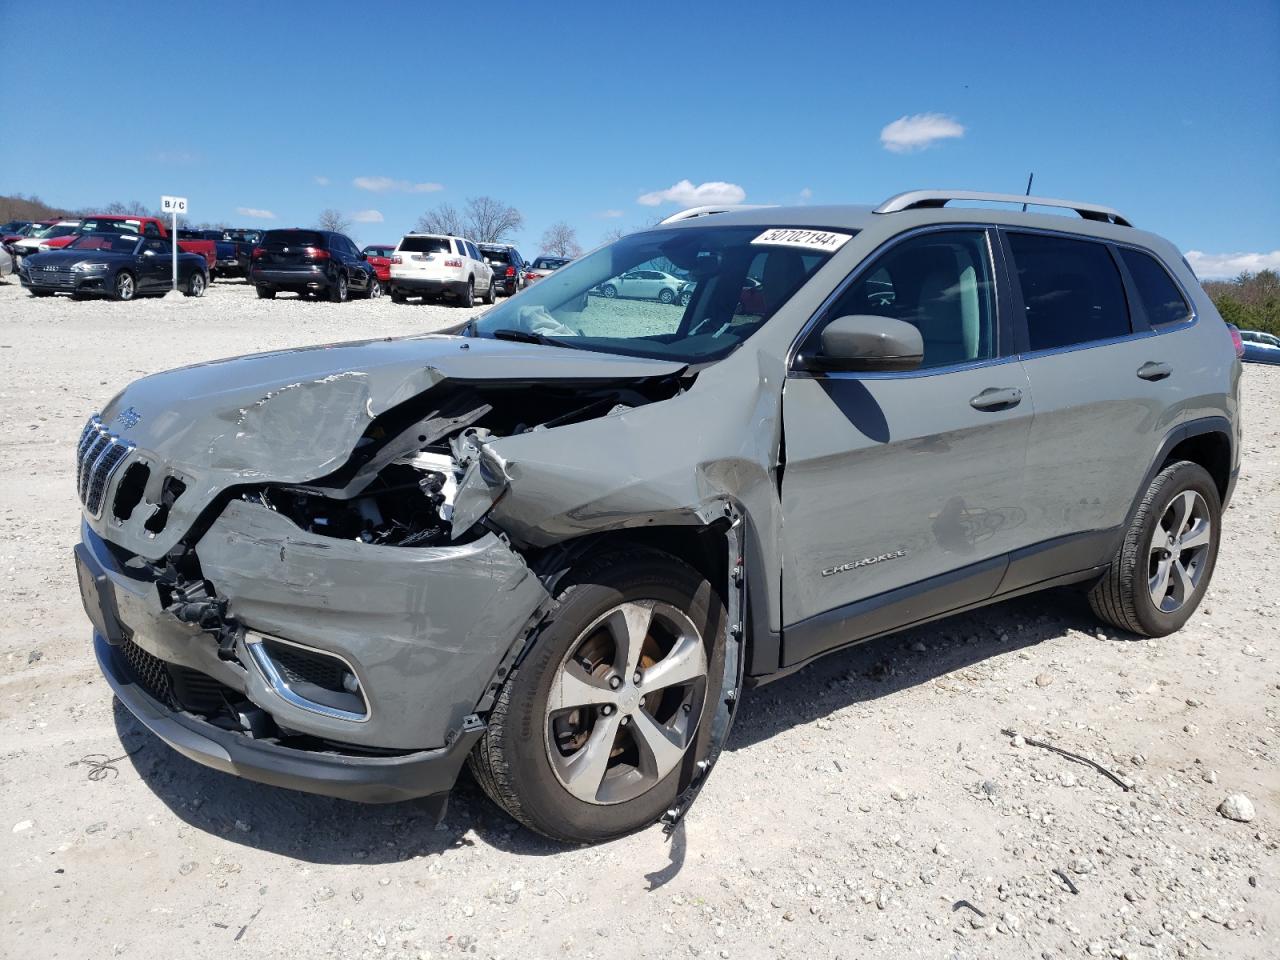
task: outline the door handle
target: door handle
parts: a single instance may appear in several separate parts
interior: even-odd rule
[[[1172,375],[1172,368],[1168,363],[1150,361],[1143,364],[1137,371],[1137,376],[1142,379],[1149,381],[1156,381],[1164,379]]]
[[[1019,404],[1022,398],[1022,391],[1018,388],[989,388],[970,399],[969,403],[973,408],[983,411],[990,411],[1010,408]]]

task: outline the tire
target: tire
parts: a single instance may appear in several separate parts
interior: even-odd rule
[[[474,279],[469,279],[467,285],[465,294],[459,297],[456,301],[458,305],[466,308],[470,308],[474,306],[475,299],[474,294]],[[424,295],[424,303],[428,301]]]
[[[137,294],[136,280],[133,275],[127,271],[121,271],[116,277],[113,287],[113,298],[118,301],[126,302],[134,299]]]
[[[368,299],[379,299],[383,296],[384,289],[382,281],[376,277],[372,277],[366,295]]]
[[[611,299],[617,297],[617,289],[611,284],[606,284],[601,290],[602,295],[607,298]]]
[[[1166,465],[1150,484],[1111,564],[1089,593],[1090,606],[1099,618],[1117,627],[1142,636],[1159,637],[1175,632],[1185,624],[1205,594],[1216,560],[1221,534],[1221,502],[1216,483],[1203,467],[1185,460]]]
[[[393,288],[390,293],[390,297],[393,303],[402,304],[407,301],[407,296],[402,292]]]
[[[630,548],[592,558],[571,574],[557,596],[560,607],[519,666],[509,676],[489,717],[487,729],[468,760],[476,779],[489,796],[521,824],[556,840],[599,843],[654,824],[676,799],[682,769],[707,753],[712,718],[720,696],[725,650],[726,610],[720,597],[699,573],[672,555],[648,548]],[[688,665],[693,680],[649,689],[617,674],[616,665],[626,659],[612,637],[628,634],[626,612],[649,608],[652,618],[643,631],[629,633],[643,638],[646,659],[639,659],[635,676],[646,676],[665,663]],[[549,710],[552,697],[565,704],[574,691],[590,688],[592,696],[617,697],[617,704]],[[573,687],[570,672],[582,673],[583,662],[595,663],[591,683]],[[649,730],[651,738],[660,724],[678,741],[649,739],[633,731]],[[662,759],[656,751],[641,752],[641,742],[663,745]],[[591,759],[600,758],[595,766],[571,766],[571,758]],[[610,674],[620,684],[615,695],[607,684]],[[587,662],[587,650],[604,655]],[[566,736],[582,739],[575,747]]]
[[[29,292],[32,297],[49,297],[54,296],[54,291],[48,290],[39,290],[31,289]]]
[[[687,307],[693,297],[688,291],[681,294],[679,301],[682,307]]]
[[[337,303],[347,302],[349,295],[349,290],[348,281],[345,273],[340,272],[335,282],[331,284],[328,290],[328,298],[330,302]]]
[[[483,303],[490,306],[496,302],[496,289],[495,291],[496,282],[491,278],[488,288],[483,298]]]
[[[199,271],[194,271],[184,287],[182,293],[188,297],[202,297],[206,290],[206,281],[203,274]]]
[[[675,294],[673,290],[669,289],[664,289],[660,291],[658,298],[659,302],[666,304],[671,304],[675,298]]]
[[[258,298],[271,300],[276,298],[276,290],[259,285],[255,286],[256,293]]]

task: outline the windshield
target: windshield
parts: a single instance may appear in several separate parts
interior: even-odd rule
[[[130,254],[134,253],[140,237],[135,234],[129,234],[112,232],[86,233],[80,235],[68,245],[67,249],[74,249],[82,251],[89,251],[94,250]]]
[[[261,239],[262,235],[260,231],[235,231],[233,230],[224,232],[226,239],[233,242],[250,243],[258,243]]]
[[[477,336],[552,338],[557,345],[692,363],[704,362],[725,356],[759,329],[853,233],[849,232],[711,226],[662,229],[630,235],[564,267],[473,322],[468,331]]]
[[[91,218],[82,221],[78,229],[80,233],[116,232],[137,234],[140,230],[140,222],[136,220],[124,220]]]
[[[365,248],[363,252],[368,256],[385,258],[390,256],[393,252],[394,248],[386,246],[370,246]]]
[[[533,264],[533,269],[553,271],[561,267],[570,262],[567,258],[558,258],[538,257]]]
[[[38,239],[49,239],[68,235],[76,232],[78,228],[77,224],[60,224],[45,226],[34,231],[30,234],[31,238]]]
[[[495,263],[511,263],[511,258],[509,251],[505,249],[486,249],[482,247],[481,252],[484,257]]]

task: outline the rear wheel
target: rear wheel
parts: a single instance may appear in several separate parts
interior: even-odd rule
[[[708,581],[678,558],[656,550],[636,548],[602,556],[583,565],[560,594],[556,616],[538,636],[532,651],[508,679],[489,718],[488,728],[470,759],[473,772],[487,794],[524,825],[556,839],[597,843],[653,824],[675,801],[685,763],[705,756],[723,675],[725,608]]]
[[[601,291],[606,298],[615,298],[617,295],[617,288],[610,284],[606,284]]]
[[[483,298],[483,302],[487,305],[491,305],[495,303],[496,299],[496,281],[491,277],[488,288]]]
[[[464,294],[459,297],[458,301],[458,305],[466,308],[470,308],[474,306],[474,279],[469,279]]]
[[[122,271],[117,276],[113,286],[113,294],[115,299],[119,301],[132,301],[137,294],[136,281],[133,275],[126,271]]]
[[[1150,485],[1109,568],[1088,595],[1094,612],[1102,619],[1122,629],[1146,636],[1164,636],[1181,628],[1198,606],[1211,578],[1219,546],[1221,502],[1215,481],[1202,466],[1182,460],[1165,467]]]
[[[347,302],[349,295],[348,281],[345,273],[340,273],[334,283],[330,285],[328,292],[330,301],[334,303],[338,303]]]
[[[274,299],[276,296],[276,290],[263,286],[259,285],[255,287],[258,298],[267,299]]]
[[[184,295],[190,297],[199,297],[203,296],[206,290],[206,282],[203,274],[199,271],[195,271],[188,280],[183,290]]]

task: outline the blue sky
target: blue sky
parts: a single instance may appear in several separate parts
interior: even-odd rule
[[[943,186],[1021,192],[1032,169],[1037,193],[1108,203],[1153,230],[1223,270],[1244,262],[1207,258],[1252,253],[1280,265],[1280,5],[1273,0],[1221,4],[1157,3],[865,4],[845,3],[513,4],[461,4],[221,2],[205,4],[56,3],[0,7],[0,63],[19,64],[0,126],[0,193],[36,193],[50,202],[76,207],[180,193],[190,197],[193,219],[259,226],[311,224],[326,206],[380,221],[354,224],[358,242],[394,241],[430,206],[486,193],[519,207],[527,222],[518,239],[529,256],[549,223],[564,218],[590,247],[610,229],[635,227],[678,207],[691,188],[711,183],[700,195],[759,203],[876,202],[905,188]]]

